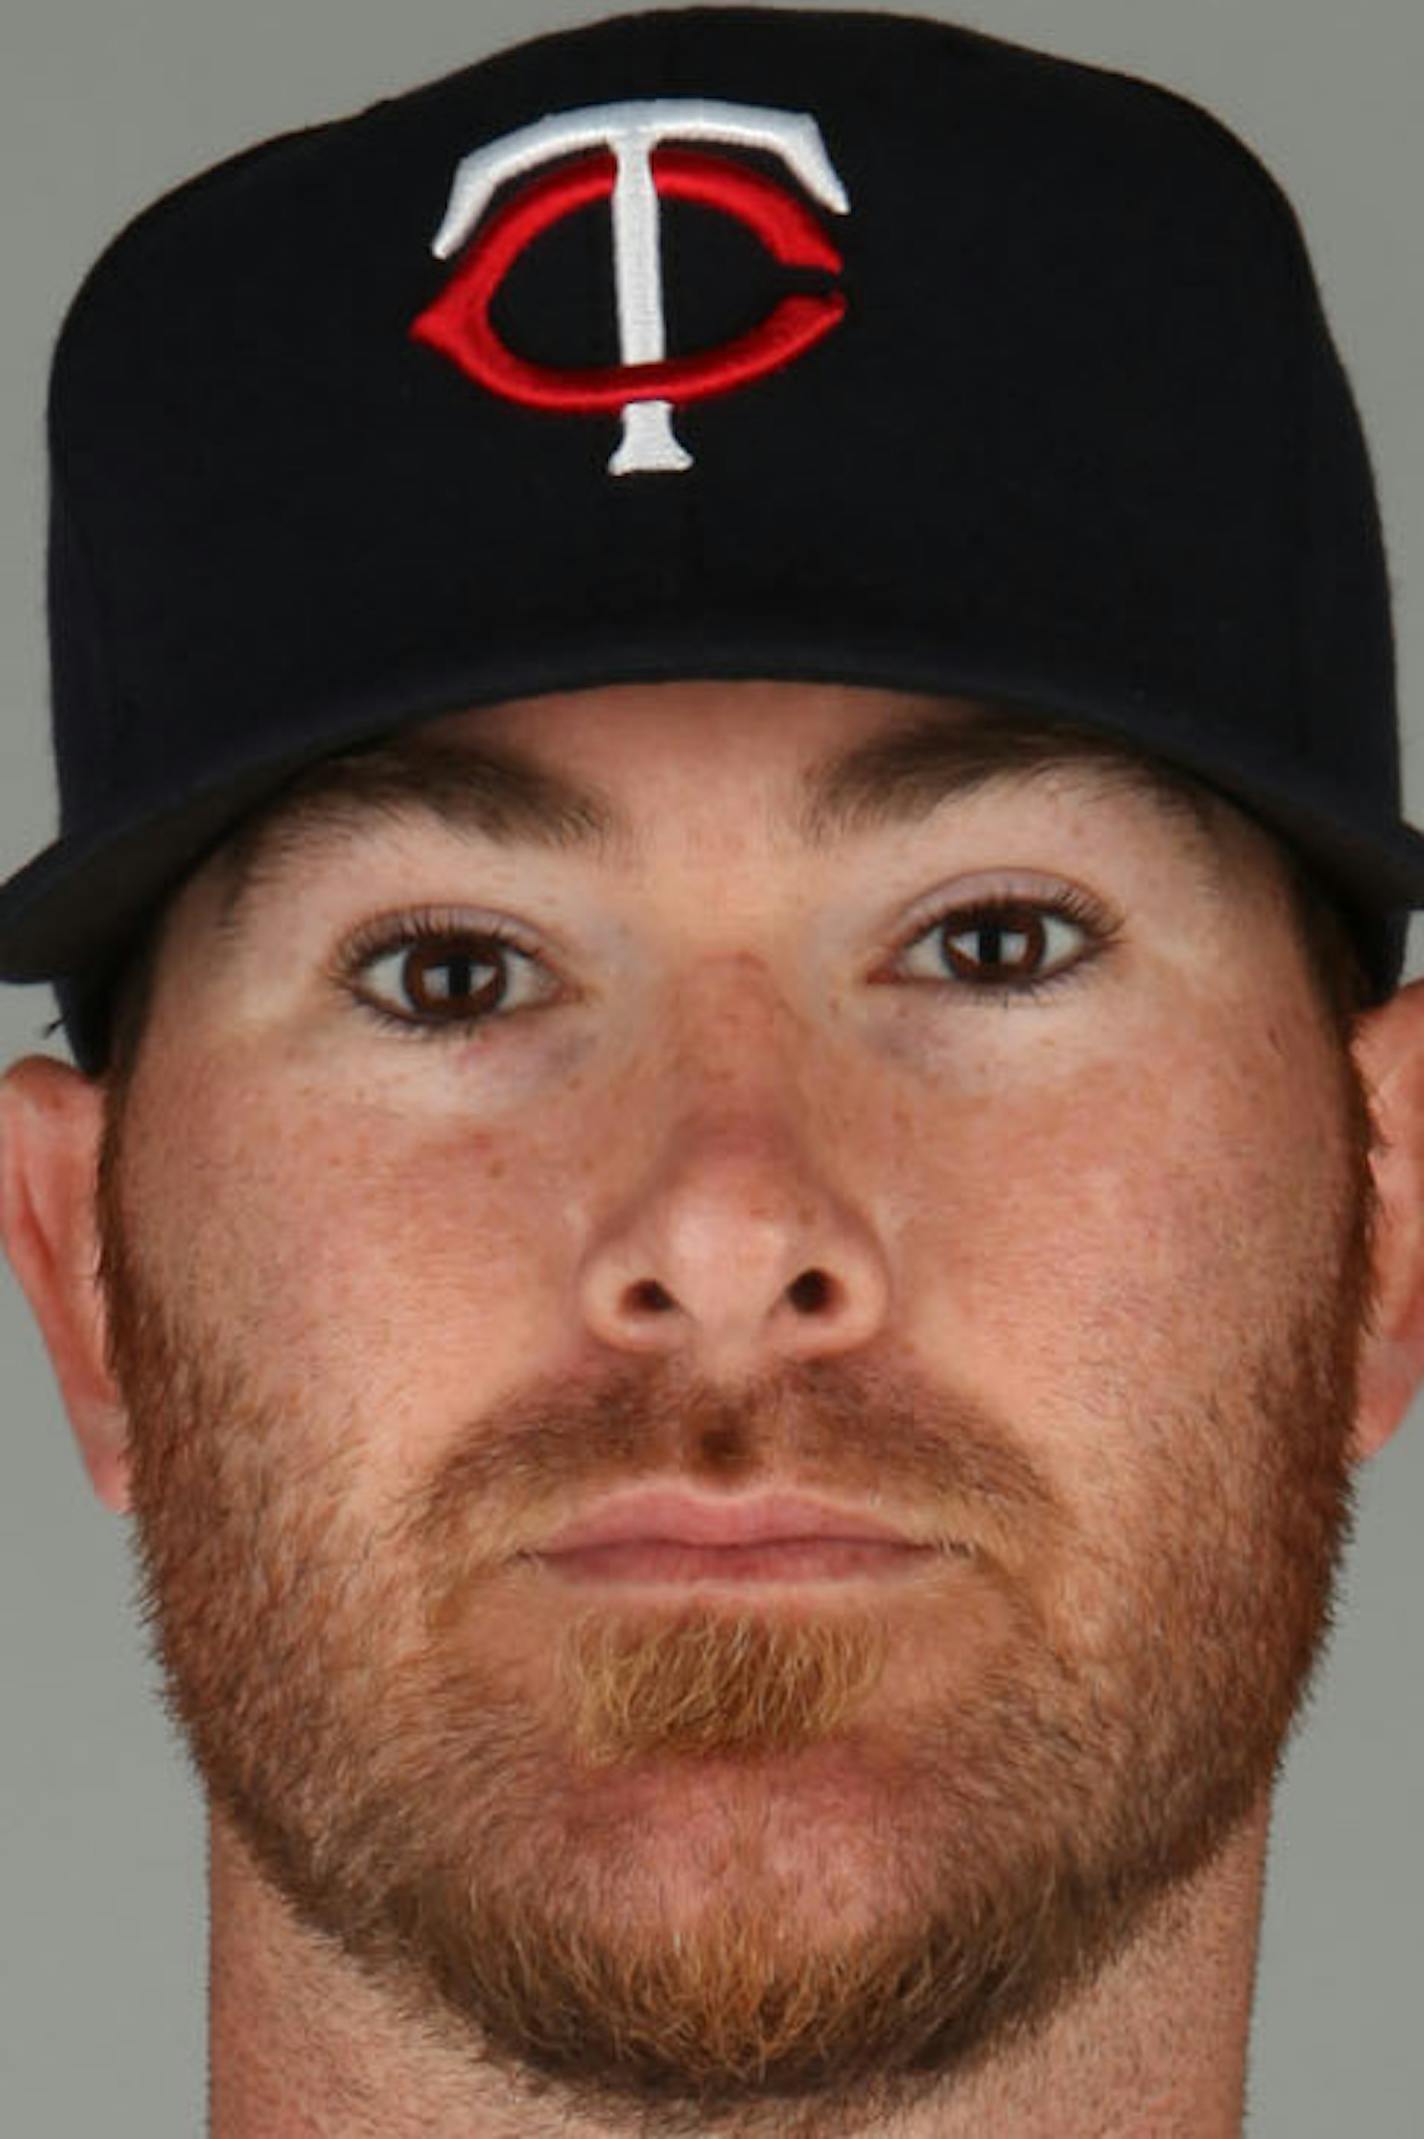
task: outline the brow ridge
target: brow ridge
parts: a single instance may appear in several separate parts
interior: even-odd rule
[[[547,766],[509,743],[458,743],[443,737],[398,735],[311,766],[236,830],[223,851],[225,881],[219,925],[235,934],[251,901],[314,847],[362,834],[375,822],[403,828],[419,816],[496,845],[628,860],[640,844],[626,814],[609,794]],[[857,741],[807,769],[786,822],[789,834],[814,854],[870,833],[921,822],[943,804],[1000,785],[1023,785],[1057,773],[1079,773],[1100,789],[1137,795],[1178,825],[1211,838],[1217,805],[1211,791],[1186,773],[1075,723],[978,704],[968,707],[934,706],[887,732]]]

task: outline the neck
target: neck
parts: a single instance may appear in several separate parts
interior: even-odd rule
[[[217,1814],[211,1821],[210,2139],[467,2139],[623,2139],[616,2125],[572,2120],[550,2092],[541,2100],[392,2012],[379,1990],[293,1919]],[[981,2139],[984,2131],[1012,2131],[1017,2139],[1222,2139],[1240,2139],[1270,1811],[1267,1797],[1214,1864],[1176,1896],[1137,1941],[1039,2035],[894,2124],[895,2139]],[[848,2125],[823,2106],[794,2123],[781,2103],[765,2123],[751,2118],[736,2128],[737,2139],[871,2139],[886,2126]],[[649,2126],[630,2121],[626,2133],[643,2138]]]

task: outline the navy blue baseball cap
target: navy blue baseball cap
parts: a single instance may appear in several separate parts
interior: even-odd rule
[[[81,287],[58,340],[50,394],[50,620],[61,836],[0,890],[0,976],[53,983],[80,1066],[104,1067],[114,981],[186,874],[308,764],[453,709],[615,682],[687,678],[821,679],[969,696],[1076,723],[1197,776],[1297,849],[1350,920],[1376,999],[1398,985],[1409,909],[1424,903],[1424,839],[1402,821],[1388,581],[1369,457],[1292,207],[1256,158],[1212,116],[1165,89],[940,23],[894,14],[699,7],[627,16],[531,42],[349,118],[268,141],[169,193],[118,236]]]

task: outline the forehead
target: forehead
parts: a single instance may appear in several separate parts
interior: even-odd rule
[[[1276,843],[1191,775],[1102,734],[1019,707],[837,685],[703,682],[599,688],[443,716],[312,767],[237,831],[221,855],[225,922],[235,926],[251,893],[307,859],[421,815],[463,835],[502,846],[585,854],[592,861],[633,865],[693,811],[745,828],[759,821],[769,836],[813,854],[908,827],[947,805],[993,790],[1012,795],[1053,780],[1081,799],[1124,798],[1215,875],[1241,858],[1243,845],[1273,851]]]

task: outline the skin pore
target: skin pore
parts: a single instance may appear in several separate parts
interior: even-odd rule
[[[90,1344],[86,1449],[104,1497],[131,1513],[168,1700],[212,1803],[214,2132],[218,2139],[624,2135],[1222,2135],[1239,2132],[1270,1787],[1327,1632],[1364,1433],[1360,1373],[1375,1221],[1366,1099],[1313,994],[1271,841],[1225,804],[1198,820],[1086,765],[977,781],[911,818],[808,843],[794,805],[808,767],[928,710],[895,694],[822,685],[626,686],[453,716],[425,732],[451,751],[504,744],[617,802],[628,836],[540,845],[386,799],[293,825],[260,856],[220,856],[182,892],[163,939],[141,1061],[101,1128],[102,1308]],[[605,1494],[656,1477],[715,1493],[791,1486],[879,1514],[927,1548],[905,1578],[633,1590],[562,1582],[539,1547]],[[481,1024],[439,1023],[441,1002],[484,990]],[[974,979],[995,958],[1045,982]]]

